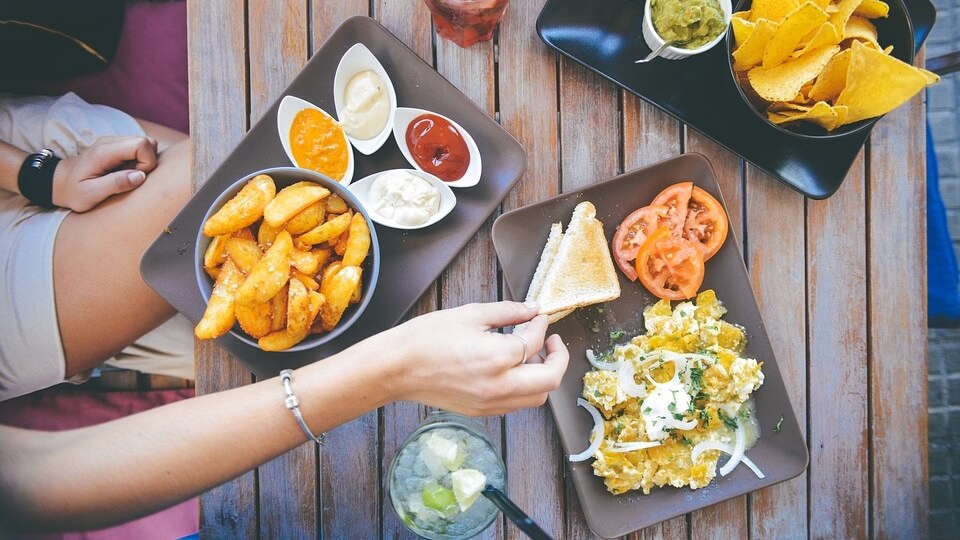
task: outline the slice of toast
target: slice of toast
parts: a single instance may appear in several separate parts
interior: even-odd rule
[[[592,203],[585,201],[576,206],[566,233],[559,234],[559,224],[553,225],[526,298],[536,300],[540,305],[540,313],[550,315],[551,322],[555,322],[577,308],[619,298],[621,292],[618,278],[610,254],[602,224],[596,217],[596,210]],[[552,242],[557,244],[555,253]]]

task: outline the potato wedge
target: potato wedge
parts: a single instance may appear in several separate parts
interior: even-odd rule
[[[327,213],[336,214],[341,214],[347,212],[349,208],[345,201],[337,194],[331,194],[326,200],[326,209]]]
[[[320,285],[314,278],[309,275],[294,269],[291,279],[297,280],[305,286],[309,290],[319,290]]]
[[[230,233],[213,237],[204,253],[203,264],[204,268],[211,268],[221,265],[224,261],[227,255],[226,248],[226,243],[233,237]]]
[[[291,348],[309,335],[311,327],[319,312],[321,306],[324,302],[324,298],[321,294],[314,291],[308,291],[309,305],[308,312],[309,314],[308,323],[305,329],[293,335],[288,334],[287,329],[282,329],[273,332],[259,339],[258,344],[262,350],[269,351],[281,351]]]
[[[286,285],[270,301],[272,313],[271,317],[272,321],[271,328],[271,332],[273,332],[284,329],[286,326],[286,318],[288,295],[288,285]]]
[[[239,237],[235,237],[228,240],[226,249],[228,255],[244,275],[248,275],[263,256],[263,253],[255,240]]]
[[[263,213],[264,222],[273,227],[280,227],[296,215],[311,205],[330,195],[330,191],[324,187],[311,182],[301,182],[282,189],[265,207]]]
[[[321,291],[323,288],[323,283],[330,280],[343,266],[341,261],[335,260],[326,266],[323,270],[320,275]]]
[[[271,301],[251,305],[239,304],[235,304],[235,312],[236,318],[244,332],[257,339],[270,333],[272,329],[272,305]]]
[[[319,268],[319,261],[316,255],[309,251],[303,251],[295,248],[291,254],[291,264],[298,270],[311,276],[316,274]]]
[[[326,213],[325,200],[319,200],[306,208],[286,222],[283,227],[294,236],[302,234],[314,228],[325,221]]]
[[[265,223],[261,222],[258,232],[257,241],[263,251],[268,250],[273,244],[277,236],[282,229],[269,226]]]
[[[356,289],[360,287],[361,281],[361,268],[354,266],[345,266],[322,283],[320,292],[325,297],[325,301],[321,307],[320,314],[322,326],[325,330],[330,331],[338,324]]]
[[[302,334],[306,334],[305,329],[309,330],[309,325],[308,321],[310,318],[308,289],[297,279],[291,279],[289,285],[287,308],[287,322],[286,331],[289,336],[293,336]]]
[[[352,216],[350,212],[348,212],[337,216],[301,235],[297,237],[297,242],[303,244],[314,245],[325,242],[342,234],[347,231],[350,225]]]
[[[228,259],[222,266],[217,280],[214,284],[206,309],[202,318],[195,327],[195,337],[202,339],[214,339],[221,336],[229,331],[236,321],[235,310],[235,294],[243,280],[243,275],[232,261]]]
[[[317,258],[318,268],[318,272],[326,266],[332,255],[330,249],[325,247],[320,248],[315,248],[310,251]]]
[[[248,239],[251,240],[257,240],[248,226],[247,228],[242,229],[234,234],[235,237]]]
[[[333,248],[334,253],[342,258],[346,250],[349,234],[346,232],[342,234],[337,238],[335,242],[331,241]]]
[[[343,264],[346,266],[360,266],[366,258],[370,249],[371,239],[369,226],[363,216],[358,212],[353,215],[349,229],[345,250],[343,254]]]
[[[258,175],[247,183],[235,196],[228,201],[205,222],[203,229],[204,234],[210,237],[233,233],[251,225],[262,217],[264,208],[272,200],[276,193],[276,188],[273,179],[267,175]]]
[[[249,273],[237,293],[237,302],[244,304],[254,304],[266,302],[279,292],[288,281],[290,274],[290,255],[293,250],[292,240],[288,232],[281,231],[272,245]]]

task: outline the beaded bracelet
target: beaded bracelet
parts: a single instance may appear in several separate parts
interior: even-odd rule
[[[299,406],[299,401],[293,393],[291,384],[292,378],[292,369],[286,369],[280,372],[281,381],[285,392],[284,404],[292,413],[296,419],[302,430],[310,440],[322,445],[324,441],[324,434],[318,436],[314,435],[307,425],[301,413]]]

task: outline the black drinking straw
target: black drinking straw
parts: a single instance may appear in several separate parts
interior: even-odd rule
[[[514,503],[500,490],[489,484],[487,484],[481,493],[503,512],[518,528],[529,536],[532,540],[552,540],[552,538],[544,531]]]

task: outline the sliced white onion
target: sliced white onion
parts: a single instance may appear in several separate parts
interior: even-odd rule
[[[621,453],[652,448],[662,445],[660,441],[639,441],[637,442],[628,442],[624,443],[622,442],[614,443],[609,449],[609,451],[614,452]]]
[[[578,454],[569,455],[570,462],[577,462],[584,461],[596,454],[600,447],[604,437],[604,425],[602,417],[599,411],[591,404],[582,398],[577,398],[577,405],[586,409],[593,418],[594,424],[591,434],[591,444],[586,450]]]
[[[693,446],[691,453],[691,460],[695,463],[698,461],[703,452],[711,450],[716,450],[731,454],[733,453],[733,447],[728,444],[717,441],[703,441]]]
[[[586,349],[586,357],[589,363],[596,369],[601,370],[613,371],[618,369],[624,360],[620,360],[613,362],[607,362],[599,361],[592,349]]]
[[[742,423],[737,426],[735,438],[735,444],[730,458],[720,470],[721,476],[725,476],[731,472],[740,462],[744,456],[745,444],[745,435]]]
[[[628,396],[640,398],[646,397],[647,393],[644,385],[635,383],[635,367],[632,361],[627,360],[623,362],[618,369],[618,385],[621,391]]]
[[[734,447],[728,444],[716,441],[704,441],[694,446],[691,452],[691,459],[695,464],[703,452],[710,450],[718,450],[731,455],[730,460],[721,469],[721,475],[724,476],[734,469],[736,464],[725,473],[723,471],[734,460],[733,456],[736,451]],[[741,451],[741,456],[739,460],[749,467],[755,474],[759,478],[765,478],[764,473]]]

